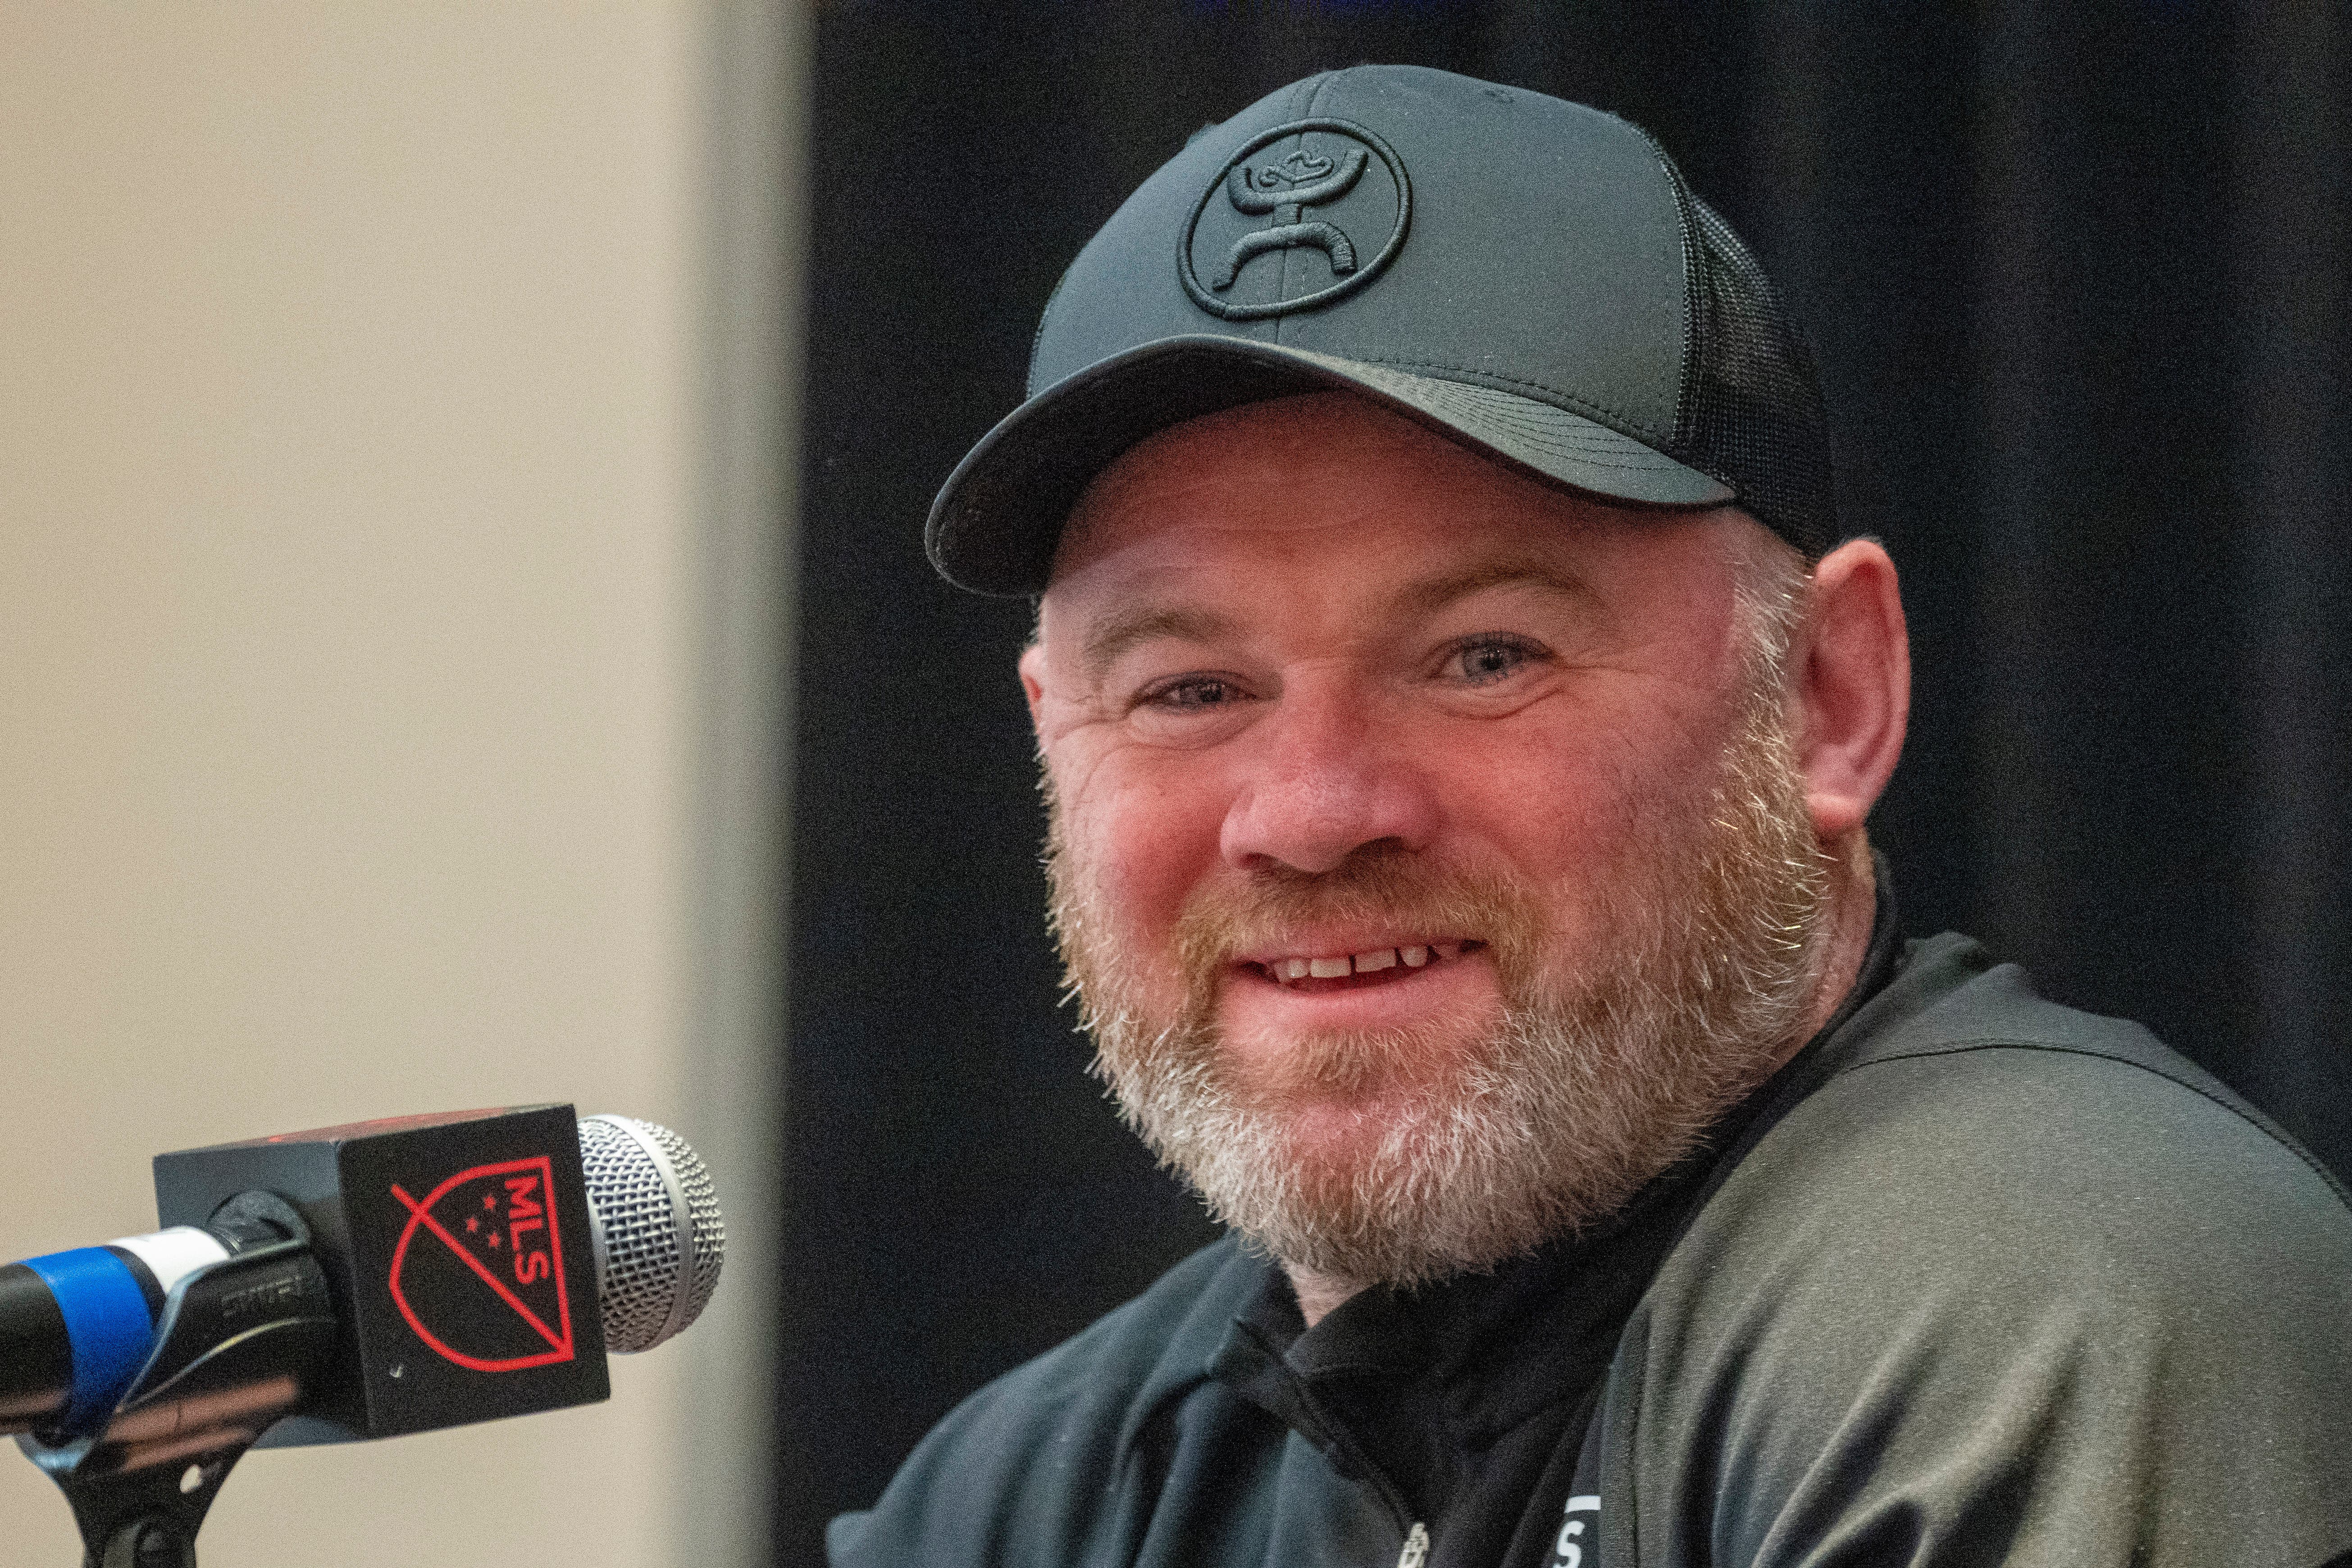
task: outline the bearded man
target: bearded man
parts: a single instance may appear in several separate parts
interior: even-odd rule
[[[1028,400],[966,458],[933,510],[932,559],[965,587],[1039,595],[1037,636],[1020,660],[1051,804],[1052,920],[1105,1077],[1133,1127],[1234,1232],[1073,1341],[973,1396],[925,1441],[874,1510],[835,1521],[836,1564],[1507,1565],[2021,1562],[2322,1565],[2352,1550],[2352,1199],[2264,1119],[2135,1026],[2056,1007],[1961,936],[1906,943],[1864,826],[1903,743],[1909,669],[1895,566],[1876,542],[1834,540],[1823,423],[1809,363],[1752,258],[1645,135],[1613,116],[1434,71],[1368,66],[1302,81],[1203,133],[1139,191],[1074,263],[1040,324]]]

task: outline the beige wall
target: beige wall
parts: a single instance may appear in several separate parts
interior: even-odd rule
[[[759,715],[773,687],[725,663],[772,635],[775,456],[729,446],[784,426],[755,406],[779,382],[773,359],[709,354],[748,289],[754,320],[782,255],[745,216],[775,200],[782,71],[740,76],[793,26],[688,4],[152,5],[0,0],[0,1259],[152,1227],[146,1158],[163,1149],[407,1110],[553,1099],[669,1121],[713,1156],[738,1247],[710,1322],[664,1351],[617,1361],[605,1405],[376,1445],[251,1455],[227,1486],[202,1541],[215,1565],[749,1563],[757,1508],[764,904],[758,872],[774,850]],[[77,1550],[64,1502],[34,1467],[0,1449],[0,1558],[64,1567]],[[730,205],[729,178],[770,180]]]

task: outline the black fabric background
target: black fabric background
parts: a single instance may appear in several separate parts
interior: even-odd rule
[[[956,595],[928,572],[918,536],[930,493],[971,442],[1018,400],[1033,323],[1062,266],[1125,195],[1195,129],[1313,69],[1374,58],[1443,66],[1618,110],[1652,130],[1760,254],[1815,338],[1838,445],[1843,530],[1883,536],[1904,572],[1916,668],[1912,741],[1873,832],[1895,865],[1910,930],[1967,929],[2028,963],[2051,995],[2146,1020],[2352,1171],[2352,913],[2347,913],[2352,614],[2346,491],[2352,476],[2352,23],[2335,4],[1989,0],[1973,7],[1710,0],[1644,7],[1587,0],[1259,5],[835,2],[817,11],[811,305],[803,479],[776,1557],[814,1563],[824,1518],[870,1500],[926,1426],[971,1387],[1090,1321],[1210,1233],[1118,1127],[1083,1069],[1041,921],[1032,753],[1013,668],[1027,606]]]

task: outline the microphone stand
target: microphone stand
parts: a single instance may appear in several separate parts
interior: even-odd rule
[[[84,1542],[83,1568],[195,1568],[194,1536],[230,1469],[270,1425],[300,1405],[310,1379],[331,1363],[339,1331],[323,1272],[310,1251],[309,1228],[292,1206],[272,1194],[248,1191],[226,1203],[206,1224],[232,1248],[232,1256],[179,1280],[166,1299],[150,1355],[102,1425],[94,1433],[55,1443],[19,1434],[17,1444],[65,1491]]]

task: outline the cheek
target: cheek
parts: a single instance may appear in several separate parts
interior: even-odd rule
[[[1712,716],[1685,713],[1655,704],[1617,711],[1606,703],[1589,703],[1522,727],[1484,747],[1456,747],[1445,778],[1448,822],[1474,853],[1493,854],[1547,900],[1560,935],[1577,935],[1583,927],[1591,892],[1632,870],[1662,819],[1682,815],[1695,779],[1706,774],[1721,741]]]
[[[1066,795],[1066,833],[1088,867],[1105,906],[1104,914],[1128,942],[1153,951],[1169,940],[1191,893],[1216,868],[1223,821],[1222,796],[1190,770],[1150,764],[1154,760],[1111,758],[1088,772],[1086,787],[1074,799]]]
[[[1537,742],[1479,756],[1473,764],[1453,768],[1447,790],[1449,827],[1469,859],[1495,858],[1531,891],[1553,899],[1608,865],[1630,822],[1628,781],[1623,770],[1590,744],[1546,744]]]

